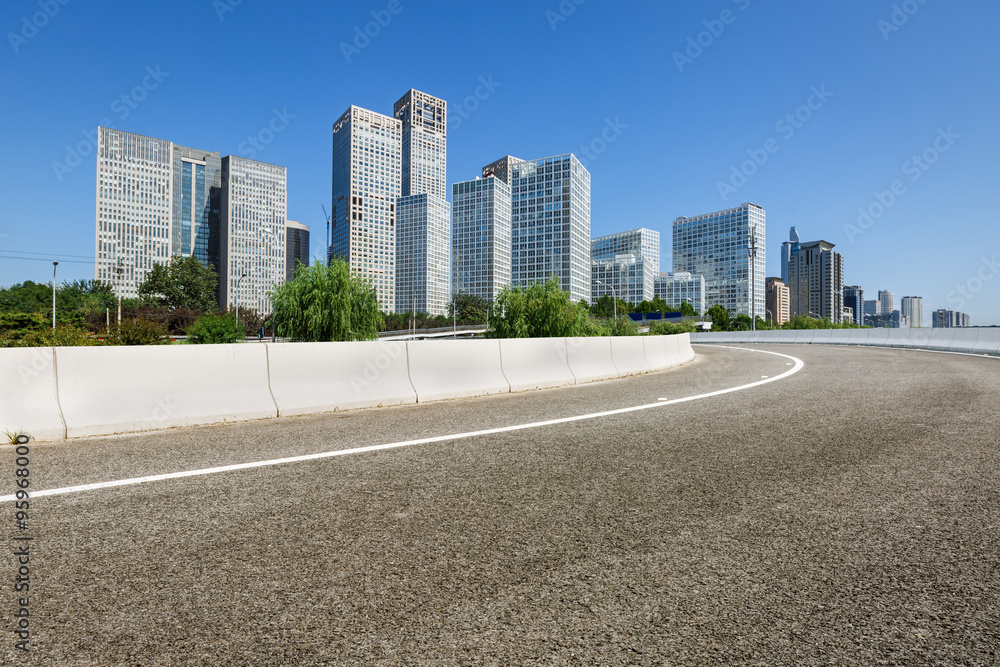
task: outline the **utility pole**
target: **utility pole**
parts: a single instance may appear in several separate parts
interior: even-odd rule
[[[123,260],[119,258],[115,269],[116,277],[116,287],[117,313],[117,324],[121,324],[121,278],[124,272],[123,264]]]
[[[757,253],[756,234],[755,230],[751,227],[748,233],[748,248],[750,280],[749,308],[752,327],[752,331],[756,330],[755,324],[754,293],[754,276],[755,270],[754,261]]]
[[[58,261],[53,261],[53,271],[52,294],[52,325],[53,331],[56,327],[56,268],[58,264]]]

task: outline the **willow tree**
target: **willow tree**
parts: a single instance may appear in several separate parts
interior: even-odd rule
[[[374,340],[384,324],[384,318],[379,308],[376,292],[367,280],[351,272],[347,263],[341,259],[335,259],[328,265],[318,261],[309,266],[301,266],[296,270],[294,279],[280,286],[271,294],[274,326],[277,335],[303,341],[349,341]]]

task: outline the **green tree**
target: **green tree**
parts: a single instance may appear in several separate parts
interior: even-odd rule
[[[707,310],[706,316],[712,321],[712,331],[727,331],[731,330],[730,314],[728,310],[720,304],[716,304]]]
[[[489,303],[484,299],[476,295],[459,292],[454,295],[452,300],[449,304],[448,315],[449,320],[457,313],[457,323],[462,324],[483,324],[486,322]]]
[[[535,283],[524,288],[508,285],[502,289],[490,311],[490,326],[486,335],[491,338],[527,338],[601,335],[601,330],[592,320],[585,305],[571,301],[569,293],[562,290],[558,278],[554,277],[543,283]]]
[[[342,258],[336,258],[328,265],[318,260],[309,266],[300,266],[293,280],[280,286],[271,294],[273,310],[272,319],[277,335],[305,341],[342,341],[375,340],[384,323],[384,316],[380,311],[375,290],[367,280],[351,272],[347,263]]]
[[[655,296],[650,304],[653,312],[665,313],[666,312],[671,312],[674,310],[659,296]]]
[[[223,314],[208,314],[200,316],[187,330],[187,334],[191,343],[198,344],[211,344],[234,343],[243,338],[245,332],[243,323],[237,321],[235,312],[230,312]]]
[[[171,344],[167,329],[163,324],[140,318],[133,319],[124,319],[119,323],[114,323],[108,328],[99,333],[105,345],[148,345]]]
[[[155,305],[166,306],[172,309],[188,309],[208,313],[218,312],[217,293],[218,279],[214,268],[203,264],[194,256],[184,257],[175,256],[170,259],[166,265],[155,264],[139,288],[138,293],[141,298]]]
[[[694,317],[700,315],[688,301],[684,300],[681,305],[679,310],[683,316]]]

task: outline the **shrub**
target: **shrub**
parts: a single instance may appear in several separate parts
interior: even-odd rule
[[[191,343],[200,344],[210,344],[233,343],[241,339],[244,334],[244,328],[241,323],[237,322],[235,312],[230,312],[222,315],[204,315],[198,318],[187,330],[187,334]]]
[[[167,329],[164,325],[144,319],[134,318],[136,319],[123,319],[121,323],[115,324],[101,332],[99,336],[104,339],[104,345],[145,345],[170,344],[170,340]]]
[[[670,322],[653,322],[649,328],[649,333],[653,335],[671,335],[685,333],[694,333],[698,330],[692,322],[680,322],[676,323]]]

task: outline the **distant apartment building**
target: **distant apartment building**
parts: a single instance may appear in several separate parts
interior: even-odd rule
[[[352,271],[369,281],[375,290],[380,307],[384,312],[395,313],[396,223],[396,205],[401,193],[402,120],[351,105],[333,125],[331,244],[328,256],[345,258]]]
[[[684,272],[660,272],[654,282],[654,297],[658,297],[671,307],[680,308],[685,301],[693,307],[699,315],[704,315],[706,310],[705,295],[705,281],[703,276]]]
[[[900,309],[901,315],[907,322],[909,327],[923,327],[922,297],[910,296],[904,296],[901,301],[901,305]]]
[[[775,277],[770,277],[766,279],[766,309],[765,318],[778,325],[782,325],[789,321],[790,317],[790,304],[789,289],[782,279]]]
[[[864,300],[864,309],[863,316],[878,316],[882,315],[881,304],[879,300]]]
[[[452,228],[451,271],[453,292],[475,295],[489,302],[494,301],[502,288],[511,283],[511,190],[509,184],[494,175],[452,184]]]
[[[878,299],[880,303],[880,314],[885,315],[890,315],[895,310],[894,297],[893,291],[885,290],[878,290]]]
[[[971,327],[971,318],[968,314],[947,309],[938,309],[932,313],[932,326],[936,328],[946,328]]]
[[[833,250],[834,244],[822,240],[813,242],[793,244],[789,267],[789,280],[790,316],[798,315],[830,319],[834,322],[841,322],[843,315],[843,256]]]
[[[705,301],[707,309],[718,303],[734,314],[750,314],[751,306],[755,315],[763,315],[765,308],[765,210],[754,203],[745,203],[738,207],[692,217],[679,217],[673,223],[673,272],[688,272],[703,276],[705,280]],[[749,250],[752,237],[757,250],[751,266]]]
[[[223,270],[220,274],[220,302],[226,307],[238,305],[242,308],[251,308],[262,314],[271,314],[269,293],[286,281],[286,265],[287,181],[286,168],[236,156],[227,156],[222,159],[221,251],[219,260]]]
[[[659,231],[642,228],[594,238],[591,243],[592,296],[595,300],[606,293],[634,304],[644,301],[651,301],[654,297],[654,284],[659,271]]]
[[[216,152],[182,146],[166,140],[100,127],[98,131],[95,258],[95,278],[112,284],[118,297],[138,297],[138,289],[154,264],[165,264],[174,256],[193,257],[216,270],[219,279],[218,300],[222,308],[232,304],[230,288],[244,271],[233,262],[242,257],[249,273],[241,286],[247,297],[243,304],[253,304],[264,313],[270,310],[265,293],[285,279],[285,241],[286,181],[285,168],[232,156],[222,157]]]
[[[310,227],[295,221],[287,220],[286,225],[286,283],[293,279],[295,270],[299,265],[307,267],[310,263]]]
[[[863,325],[863,320],[865,313],[865,302],[863,298],[863,289],[859,286],[845,286],[843,299],[845,308],[852,308],[852,321],[859,326]]]

